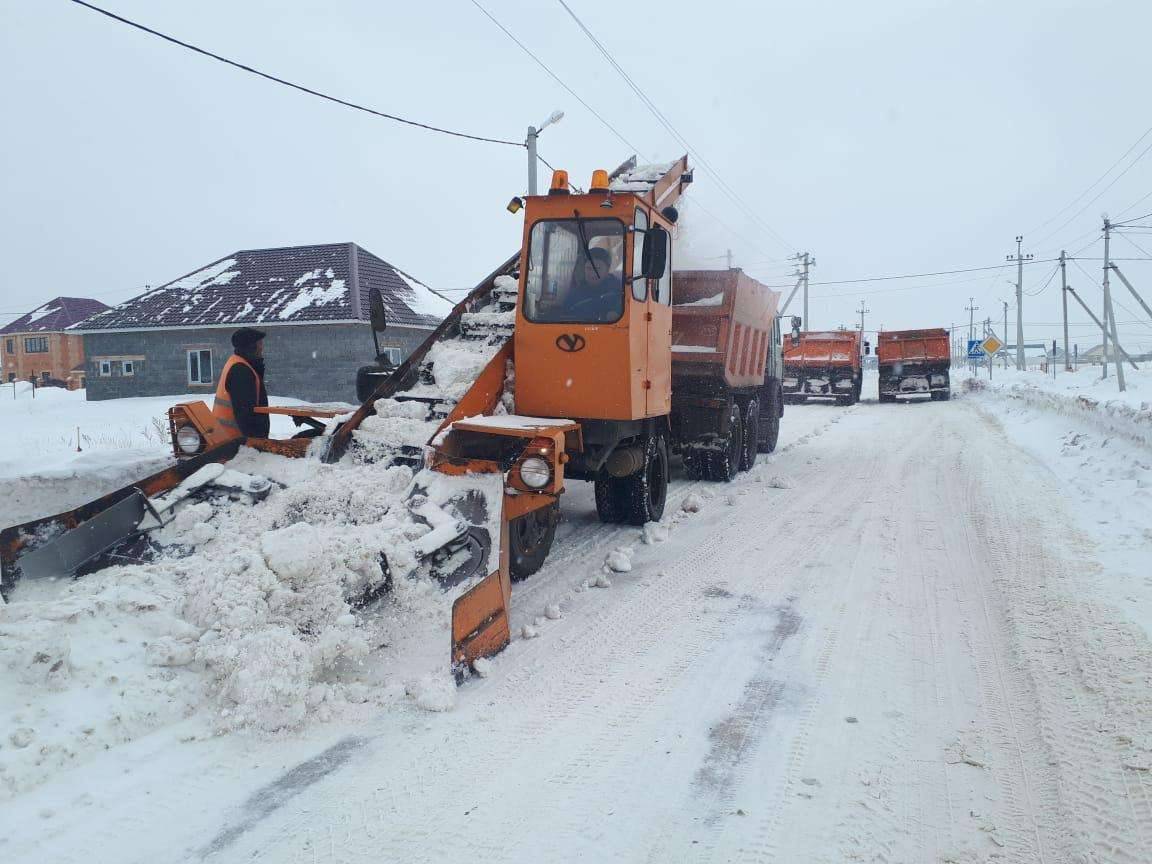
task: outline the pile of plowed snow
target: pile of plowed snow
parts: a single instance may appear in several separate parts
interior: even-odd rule
[[[13,795],[78,760],[194,714],[209,718],[216,733],[245,728],[270,732],[295,727],[309,718],[358,717],[385,703],[409,698],[432,711],[451,707],[454,688],[449,669],[450,601],[436,582],[418,571],[411,543],[431,528],[412,518],[413,471],[405,467],[296,460],[245,450],[229,467],[265,476],[283,485],[258,505],[220,500],[189,504],[155,537],[163,552],[151,564],[113,567],[77,580],[19,582],[7,606],[0,606],[0,730],[0,795]],[[423,474],[417,492],[442,502],[460,485],[485,481]],[[382,552],[386,555],[394,586],[385,599],[362,611],[353,608],[366,589],[383,584]]]

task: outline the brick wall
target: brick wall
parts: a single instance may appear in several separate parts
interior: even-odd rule
[[[73,368],[84,361],[82,336],[57,332],[8,333],[0,336],[0,360],[3,382],[14,380],[26,381],[33,376],[38,382],[42,380],[43,373],[47,372],[51,378],[63,381],[67,380]],[[27,351],[26,340],[36,340],[47,339],[48,352]]]
[[[231,328],[174,330],[84,334],[87,361],[87,399],[96,400],[141,396],[196,394],[211,398],[221,369],[231,352]],[[367,324],[314,324],[267,327],[265,343],[266,382],[269,393],[313,402],[334,401],[355,403],[355,370],[373,360],[374,352],[371,332]],[[427,338],[430,331],[393,327],[380,337],[381,347],[399,347],[404,358]],[[189,384],[188,351],[211,350],[212,375],[210,384]],[[131,376],[124,374],[124,363],[131,363]],[[101,363],[110,374],[101,375]]]

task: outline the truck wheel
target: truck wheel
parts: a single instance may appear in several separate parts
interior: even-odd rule
[[[935,391],[930,394],[933,401],[950,401],[950,388],[942,391]]]
[[[509,522],[509,568],[511,581],[520,581],[537,572],[546,559],[554,539],[558,518],[559,504],[557,502],[549,506],[539,508]]]
[[[744,424],[742,448],[739,471],[749,471],[756,462],[758,452],[760,408],[758,400],[753,397],[743,411]]]
[[[720,449],[712,451],[708,462],[709,470],[708,479],[719,482],[729,482],[734,479],[739,470],[743,448],[743,426],[741,410],[734,401],[729,411],[728,422],[729,433],[726,439],[719,439]]]
[[[669,460],[666,442],[661,435],[650,435],[645,439],[643,468],[628,477],[614,478],[602,470],[595,481],[595,497],[599,518],[606,523],[626,523],[640,525],[662,518],[666,500],[669,472]]]
[[[778,384],[774,386],[770,384],[762,402],[757,431],[757,449],[759,453],[770,453],[775,450],[779,436],[780,424],[784,401],[782,389]]]

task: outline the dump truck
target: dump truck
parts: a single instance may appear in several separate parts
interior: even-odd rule
[[[797,339],[790,339],[784,350],[783,393],[787,402],[803,402],[810,398],[834,398],[839,405],[851,405],[859,401],[862,387],[862,352],[867,353],[871,346],[856,329],[824,332],[802,332]]]
[[[879,402],[894,402],[897,396],[930,395],[932,400],[943,401],[950,399],[950,357],[949,330],[942,328],[880,332],[877,338],[877,354],[879,374]]]
[[[672,371],[669,437],[673,451],[680,454],[689,478],[725,481],[753,465],[757,452],[771,452],[776,446],[783,409],[782,374],[780,343],[779,295],[736,268],[721,271],[679,270],[674,273],[675,302],[672,308]]]
[[[379,359],[359,372],[356,388],[367,398],[351,413],[323,407],[266,408],[267,413],[289,413],[318,435],[285,439],[246,439],[219,422],[204,402],[181,403],[168,411],[176,465],[74,510],[0,531],[0,588],[20,575],[81,573],[127,557],[154,526],[167,524],[178,502],[206,493],[257,500],[273,491],[267,481],[226,468],[241,446],[292,457],[408,465],[417,470],[406,498],[414,529],[412,548],[391,558],[382,550],[378,586],[382,592],[395,578],[425,576],[438,580],[451,600],[451,661],[460,674],[476,660],[501,650],[510,640],[508,610],[512,583],[540,569],[553,541],[566,478],[593,482],[597,513],[604,522],[642,525],[663,516],[672,454],[681,454],[689,477],[729,480],[775,446],[783,410],[778,295],[737,270],[672,274],[671,232],[679,216],[673,205],[693,178],[685,158],[659,166],[637,166],[634,157],[613,172],[595,171],[588,193],[574,194],[565,171],[555,171],[547,194],[514,199],[526,215],[521,249],[479,283],[414,353],[396,368]],[[377,293],[371,297],[373,331],[388,326],[382,301]],[[460,386],[461,357],[474,366],[468,386]]]

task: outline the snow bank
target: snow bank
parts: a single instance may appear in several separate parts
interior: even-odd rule
[[[1093,371],[1082,370],[1078,373],[1066,373],[1063,380],[1031,373],[1002,374],[990,382],[980,377],[964,378],[965,390],[998,398],[1022,402],[1030,407],[1078,418],[1106,433],[1120,436],[1145,447],[1152,447],[1152,403],[1140,397],[1152,390],[1152,376],[1130,373],[1135,380],[1129,384],[1129,391],[1123,394],[1108,391],[1105,387],[1115,388],[1115,382],[1101,382]]]

